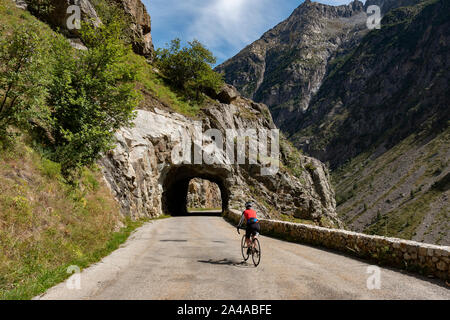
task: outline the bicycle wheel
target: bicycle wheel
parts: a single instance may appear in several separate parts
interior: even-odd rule
[[[241,247],[242,255],[244,259],[244,261],[247,261],[249,259],[248,248],[246,241],[245,234],[242,238],[241,243]]]
[[[254,249],[252,251],[252,259],[255,266],[256,268],[259,264],[261,259],[261,248],[259,240],[256,238],[254,238],[253,241],[254,245]]]

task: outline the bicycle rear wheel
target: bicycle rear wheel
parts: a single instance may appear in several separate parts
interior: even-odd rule
[[[246,241],[245,234],[242,238],[241,243],[241,249],[242,255],[244,259],[244,261],[247,261],[249,259],[248,248]]]
[[[261,259],[261,249],[259,240],[256,238],[253,239],[254,247],[252,251],[252,259],[255,266],[256,268],[259,264]]]

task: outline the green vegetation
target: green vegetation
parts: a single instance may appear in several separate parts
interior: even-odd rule
[[[21,140],[13,148],[0,154],[0,299],[28,299],[43,292],[48,288],[62,281],[69,276],[66,272],[67,266],[76,265],[83,268],[97,261],[117,248],[137,226],[142,225],[143,221],[134,222],[120,217],[117,203],[111,196],[109,190],[102,180],[100,170],[95,167],[84,168],[78,186],[71,186],[66,184],[60,170],[60,165],[44,158]]]
[[[145,109],[155,105],[155,98],[158,100],[157,105],[161,104],[160,108],[167,108],[191,118],[198,118],[202,104],[195,101],[189,101],[181,91],[176,90],[166,83],[165,78],[147,62],[145,58],[134,54],[130,54],[127,59],[128,63],[129,63],[137,68],[137,72],[136,87],[140,90],[143,95],[143,99],[140,104],[140,108]]]
[[[156,65],[161,71],[170,83],[176,88],[183,91],[189,97],[197,101],[201,101],[202,97],[201,93],[210,90],[217,92],[223,84],[223,80],[221,75],[213,71],[211,67],[216,61],[216,59],[209,50],[206,49],[199,41],[195,40],[188,43],[188,47],[181,48],[181,43],[180,39],[174,39],[168,48],[158,49],[156,53]]]
[[[428,192],[401,207],[397,212],[382,216],[376,222],[365,229],[364,232],[369,234],[373,234],[398,237],[406,239],[411,239],[415,234],[417,228],[422,221],[429,209],[430,203],[439,195],[435,192]]]
[[[311,163],[313,162],[310,162],[306,164],[305,167],[307,170],[312,171],[316,170],[317,168]]]
[[[115,0],[90,0],[96,11],[100,19],[105,25],[114,24],[119,27],[119,35],[122,39],[122,40],[126,45],[130,45],[134,42],[140,41],[136,39],[135,35],[130,27],[133,22],[130,16],[124,13],[124,9],[123,4]]]
[[[281,164],[284,163],[285,167],[281,168],[286,168],[288,172],[289,172],[298,178],[302,180],[302,175],[304,171],[301,161],[300,162],[301,156],[301,152],[288,140],[281,134],[280,145],[280,150],[283,158],[281,159],[283,160]]]
[[[401,238],[439,243],[444,239],[448,242],[448,236],[445,222],[445,212],[439,211],[443,200],[442,195],[448,188],[448,177],[445,173],[448,165],[447,155],[449,142],[449,128],[431,139],[421,132],[411,135],[375,159],[372,158],[375,150],[359,155],[331,174],[335,185],[339,216],[350,225],[357,220],[366,222],[366,227],[361,231],[372,234],[393,236]],[[430,226],[421,225],[424,221],[431,221]],[[385,179],[392,176],[396,179]]]
[[[67,278],[67,266],[74,265],[84,268],[104,257],[125,241],[131,232],[147,220],[133,221],[121,217],[118,205],[103,181],[101,172],[94,164],[99,155],[112,147],[114,131],[121,127],[131,125],[135,110],[142,98],[138,91],[154,88],[172,104],[180,106],[179,98],[160,82],[144,59],[133,54],[122,33],[123,21],[105,19],[103,25],[95,29],[83,24],[81,37],[89,49],[84,51],[74,50],[65,38],[27,12],[16,8],[12,1],[0,0],[0,299],[29,299]],[[37,4],[45,4],[45,1],[32,1]],[[38,9],[45,15],[44,8]]]
[[[27,0],[28,10],[38,17],[42,17],[47,15],[52,12],[54,8],[51,4],[51,0]]]
[[[20,25],[14,28],[10,34],[5,34],[5,30],[0,30],[0,144],[4,146],[10,145],[18,133],[10,130],[11,126],[24,129],[30,129],[37,124],[45,127],[50,115],[50,111],[45,103],[48,96],[48,89],[49,81],[46,71],[48,49],[41,45],[41,40],[36,31],[28,31],[28,28],[38,29],[36,24],[30,25]]]
[[[61,164],[62,173],[70,181],[74,181],[84,166],[93,164],[99,157],[101,153],[111,149],[114,132],[121,127],[131,125],[134,115],[133,111],[139,103],[139,97],[135,89],[136,69],[125,61],[132,48],[123,44],[120,24],[113,22],[95,29],[86,24],[82,26],[81,35],[82,39],[89,49],[80,51],[73,49],[65,38],[42,26],[40,22],[21,13],[22,23],[5,24],[0,36],[0,138],[2,147],[10,145],[14,137],[19,133],[18,129],[33,133],[34,140],[44,149],[48,157]]]
[[[111,149],[115,131],[122,127],[131,125],[134,118],[134,110],[139,102],[139,97],[135,89],[136,68],[126,63],[126,58],[131,52],[131,48],[122,43],[120,33],[120,24],[112,23],[95,29],[84,25],[81,31],[83,41],[90,50],[74,52],[66,40],[61,38],[54,40],[52,44],[53,61],[51,73],[52,81],[49,89],[50,95],[48,101],[52,108],[52,119],[54,123],[51,134],[54,141],[47,141],[54,159],[62,164],[63,172],[66,177],[73,169],[77,172],[81,167],[94,163],[99,157],[101,153]]]

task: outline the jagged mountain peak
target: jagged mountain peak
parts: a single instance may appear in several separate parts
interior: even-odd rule
[[[367,31],[361,26],[365,26],[366,16],[363,3],[357,0],[345,5],[335,6],[314,2],[304,2],[284,21],[265,33],[261,38],[245,48],[237,55],[216,68],[216,70],[225,74],[226,81],[234,86],[245,96],[267,104],[271,109],[275,121],[283,129],[284,120],[291,118],[291,113],[303,112],[307,109],[310,99],[318,89],[327,71],[327,62],[334,56],[352,47],[356,39]]]
[[[448,144],[449,94],[448,84],[449,40],[449,0],[367,0],[364,5],[357,1],[340,7],[310,2],[303,3],[285,20],[217,69],[224,72],[226,81],[234,85],[243,94],[268,105],[276,123],[294,144],[308,154],[328,163],[334,174],[339,205],[338,211],[342,219],[357,231],[379,232],[386,227],[390,233],[421,241],[449,243],[448,227],[440,223],[444,206],[448,207],[449,191]],[[366,25],[367,19],[366,11],[370,5],[378,5],[382,11],[381,30],[369,30]]]

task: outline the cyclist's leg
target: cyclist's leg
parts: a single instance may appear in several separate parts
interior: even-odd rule
[[[255,243],[254,239],[256,239],[260,232],[260,225],[259,223],[255,223],[253,226],[252,238],[251,243],[252,241],[252,248],[255,249]]]
[[[250,226],[247,225],[246,230],[246,243],[248,248],[250,248],[252,244],[251,233],[252,232]]]

